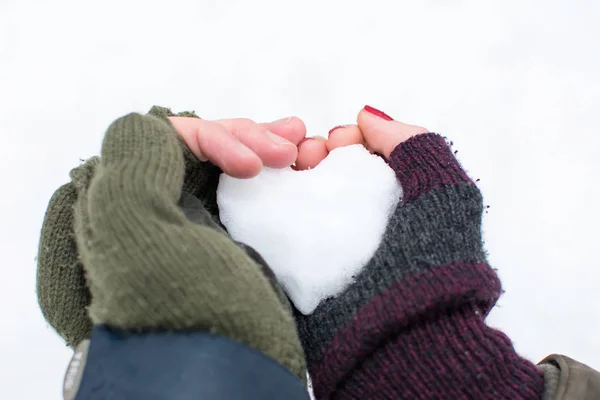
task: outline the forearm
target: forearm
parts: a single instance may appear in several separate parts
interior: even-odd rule
[[[339,390],[340,398],[371,398],[375,399],[392,398],[428,399],[542,399],[544,384],[542,371],[516,354],[509,338],[501,332],[491,328],[485,324],[482,312],[474,304],[457,308],[432,310],[402,330],[399,334],[366,358],[349,376]],[[344,395],[351,392],[351,396]]]

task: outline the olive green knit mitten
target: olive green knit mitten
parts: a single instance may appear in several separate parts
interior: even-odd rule
[[[36,289],[39,305],[46,320],[66,342],[72,348],[91,335],[92,323],[88,313],[91,297],[78,251],[74,231],[74,207],[79,195],[86,190],[97,166],[100,162],[100,157],[93,157],[70,172],[71,181],[57,189],[49,203],[43,223],[39,247]],[[213,164],[199,161],[180,138],[178,138],[184,160],[185,174],[179,206],[185,211],[191,207],[197,212],[198,204],[194,199],[199,198],[203,214],[209,213],[215,224],[206,223],[218,230],[222,226],[219,219],[216,198],[216,191],[221,170]],[[269,278],[285,309],[291,312],[291,307],[287,298],[270,269],[259,254],[250,247],[240,243],[236,243],[254,260],[260,265],[264,274]],[[175,116],[199,118],[194,112],[183,112],[175,115],[170,109],[155,106],[148,113],[170,124],[168,117]]]
[[[82,265],[80,261],[74,234],[74,207],[81,189],[87,187],[100,160],[100,157],[93,157],[70,172],[71,182],[65,184],[55,191],[50,200],[45,215],[41,232],[38,252],[36,288],[38,301],[43,315],[46,320],[65,341],[67,345],[74,347],[83,340],[89,338],[91,334],[92,324],[87,311],[91,299],[89,289],[86,284]],[[218,216],[218,208],[216,200],[216,191],[221,170],[213,164],[199,161],[181,139],[180,144],[184,156],[185,170],[184,184],[182,189],[200,199],[204,207],[212,216],[214,221],[221,226]],[[154,106],[148,113],[170,123],[167,117],[176,116],[198,118],[197,114],[187,111],[175,115],[169,108]]]
[[[171,125],[155,117],[130,114],[114,122],[108,129],[102,147],[101,159],[87,188],[80,187],[75,210],[75,237],[91,294],[91,303],[88,310],[93,323],[119,329],[136,330],[196,330],[212,332],[246,344],[262,352],[285,366],[301,379],[305,380],[305,363],[293,316],[270,280],[263,272],[263,268],[208,217],[204,224],[191,222],[178,205],[184,187],[185,161],[179,137]]]

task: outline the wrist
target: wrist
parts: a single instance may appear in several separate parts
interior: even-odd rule
[[[460,307],[443,310],[413,324],[369,356],[353,373],[344,388],[357,398],[368,396],[372,398],[445,398],[462,399],[515,398],[540,399],[545,388],[541,371],[532,363],[522,358],[516,353],[510,340],[504,333],[486,326],[482,310],[475,304],[467,303]],[[431,385],[423,385],[423,382],[436,382]]]
[[[361,364],[403,331],[410,331],[412,326],[421,324],[428,319],[468,304],[476,305],[482,316],[486,315],[495,303],[501,292],[501,284],[495,272],[486,263],[467,263],[463,262],[436,267],[415,275],[405,276],[398,276],[394,279],[374,276],[368,276],[370,282],[387,280],[386,289],[374,296],[366,287],[359,292],[349,290],[340,298],[329,303],[331,308],[335,306],[335,301],[349,302],[358,297],[368,299],[362,306],[354,303],[352,308],[359,310],[352,313],[351,317],[339,322],[338,314],[345,308],[338,309],[336,313],[324,311],[327,315],[327,319],[322,319],[305,324],[301,318],[299,326],[304,340],[313,343],[321,343],[322,348],[307,352],[313,384],[317,398],[327,398],[338,385],[360,369]],[[324,331],[334,326],[335,330],[327,337],[323,336]],[[321,333],[321,341],[306,335]]]

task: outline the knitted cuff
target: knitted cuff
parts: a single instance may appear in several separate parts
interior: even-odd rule
[[[376,351],[355,370],[336,394],[340,398],[380,399],[386,398],[437,399],[448,398],[460,400],[475,399],[541,399],[544,392],[544,374],[532,363],[518,356],[509,338],[501,332],[486,326],[483,314],[476,304],[467,304],[453,311],[431,315],[428,319],[417,321]]]
[[[434,133],[427,133],[415,136],[397,146],[392,152],[388,161],[391,168],[395,171],[403,189],[403,203],[408,202],[417,198],[420,194],[428,192],[441,185],[448,184],[454,184],[471,181],[452,153],[444,138]]]
[[[466,304],[476,305],[482,316],[487,314],[501,293],[500,283],[494,271],[486,264],[459,263],[434,269],[393,282],[385,292],[371,298],[369,302],[362,307],[342,326],[337,331],[318,359],[309,366],[316,398],[327,398],[348,375],[391,339],[410,327],[436,314],[441,314]]]

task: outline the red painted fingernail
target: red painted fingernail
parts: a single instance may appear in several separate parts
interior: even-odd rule
[[[345,127],[344,125],[339,125],[334,127],[328,132],[328,136],[332,134],[331,133],[338,129],[342,128],[346,128]]]
[[[303,143],[306,141],[311,140],[315,140],[311,137],[307,137],[303,138],[298,144],[297,147],[298,147]]]
[[[370,113],[387,121],[393,121],[393,118],[391,117],[385,113],[375,108],[368,105],[364,105],[364,110]]]

